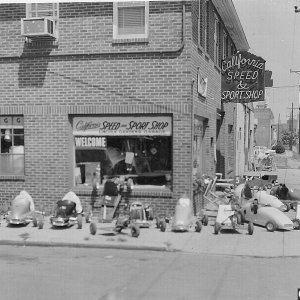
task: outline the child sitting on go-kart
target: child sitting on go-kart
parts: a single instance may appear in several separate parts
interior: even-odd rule
[[[71,201],[76,204],[75,210],[76,208],[76,213],[79,214],[83,212],[83,210],[80,199],[79,198],[73,191],[68,192],[63,198],[62,201],[66,200]]]
[[[14,198],[13,202],[18,202],[18,200],[19,200],[29,203],[29,208],[30,212],[34,212],[35,210],[35,206],[32,198],[28,192],[24,190],[23,190]]]

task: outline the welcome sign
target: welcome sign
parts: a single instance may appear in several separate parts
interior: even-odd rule
[[[260,101],[264,101],[265,96],[264,85],[265,60],[246,51],[242,51],[235,54],[229,58],[222,61],[221,70],[222,68],[222,87],[221,100],[224,102],[244,103]]]

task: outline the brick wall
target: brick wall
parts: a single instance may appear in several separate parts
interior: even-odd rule
[[[150,1],[149,7],[150,13],[149,21],[150,29],[149,39],[145,41],[113,41],[112,12],[113,4],[104,2],[60,3],[59,14],[59,40],[55,42],[41,42],[27,43],[20,34],[21,28],[20,19],[26,16],[24,3],[10,4],[0,4],[0,115],[20,114],[24,115],[25,140],[25,176],[17,181],[6,178],[0,178],[0,187],[2,191],[4,202],[8,202],[22,187],[30,192],[38,205],[43,205],[49,208],[69,190],[73,187],[73,167],[74,154],[70,119],[75,115],[134,114],[171,114],[173,118],[173,193],[167,196],[139,197],[142,201],[148,201],[161,210],[173,209],[177,200],[185,190],[192,197],[192,134],[193,114],[207,118],[209,126],[205,135],[206,174],[215,174],[215,165],[211,143],[211,138],[216,139],[216,110],[221,108],[220,93],[220,70],[213,62],[213,6],[209,10],[209,47],[207,52],[196,43],[194,1],[187,1],[185,7],[181,1]],[[225,108],[225,119],[221,129],[220,140],[222,155],[226,157],[235,154],[229,152],[227,126],[232,120],[232,110]],[[198,95],[196,86],[198,67],[208,78],[208,94],[205,100]],[[90,193],[80,193],[84,206],[90,201]]]

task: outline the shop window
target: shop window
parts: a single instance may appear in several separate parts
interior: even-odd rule
[[[0,116],[0,147],[1,151],[0,156],[0,175],[24,175],[24,135],[23,116]]]
[[[214,60],[217,65],[219,65],[220,59],[219,50],[220,52],[220,23],[218,18],[215,14],[215,20],[214,37]]]
[[[149,8],[149,1],[126,1],[122,2],[113,2],[113,39],[121,39],[144,38],[148,38],[148,30]]]
[[[110,117],[77,117],[73,119],[73,128],[75,147],[75,181],[76,185],[91,185],[94,177],[98,180],[99,184],[103,184],[103,180],[122,176],[132,179],[135,186],[159,186],[167,188],[171,188],[172,182],[172,150],[171,117],[139,117],[138,121],[133,117]]]

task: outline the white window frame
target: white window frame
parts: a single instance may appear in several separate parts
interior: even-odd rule
[[[214,58],[215,64],[219,65],[220,57],[220,52],[219,54],[220,48],[220,23],[219,19],[216,14],[215,16],[214,25]]]
[[[26,3],[26,18],[44,17],[47,17],[52,19],[56,21],[58,21],[59,17],[59,3],[51,3],[52,5],[52,10],[45,10],[45,12],[52,12],[52,15],[50,16],[46,14],[44,15],[46,16],[40,15],[42,16],[33,16],[32,13],[33,11],[30,9],[32,8],[32,4],[40,4],[38,3]],[[37,11],[36,9],[35,13]]]
[[[228,36],[226,32],[224,30],[223,35],[223,55],[222,59],[225,59],[228,55]]]
[[[208,32],[209,22],[208,18],[209,4],[208,0],[205,1],[204,12],[204,36],[203,47],[208,53]]]
[[[58,31],[59,25],[59,3],[55,2],[47,2],[52,4],[52,10],[45,10],[45,12],[52,12],[52,15],[49,16],[47,13],[43,16],[43,15],[38,16],[34,16],[33,17],[31,7],[32,9],[32,4],[40,4],[38,3],[26,3],[26,18],[41,18],[45,17],[53,20],[55,24],[54,29],[54,35],[57,41],[58,41],[59,35],[59,29]],[[37,11],[36,9],[35,13]]]
[[[114,2],[113,5],[113,39],[129,39],[140,38],[147,39],[149,35],[149,1],[126,1],[128,2],[123,1],[123,2]],[[144,6],[145,8],[145,33],[141,34],[119,34],[118,31],[118,14],[119,4],[120,4],[122,3],[122,7],[127,7]]]

